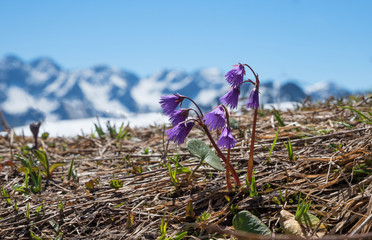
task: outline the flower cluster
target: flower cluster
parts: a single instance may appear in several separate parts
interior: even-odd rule
[[[254,118],[252,129],[250,156],[248,163],[248,179],[251,179],[253,168],[253,157],[255,130],[257,115],[257,110],[259,107],[259,80],[258,76],[249,65],[239,63],[225,75],[226,81],[230,84],[231,88],[225,95],[220,98],[222,105],[219,105],[209,112],[204,115],[200,108],[191,98],[177,94],[162,96],[159,102],[165,115],[169,116],[170,121],[174,127],[166,131],[169,140],[173,141],[179,145],[183,143],[195,124],[201,126],[211,142],[217,153],[226,164],[226,171],[227,185],[231,190],[231,184],[228,176],[231,173],[237,185],[241,184],[238,176],[230,162],[230,149],[235,146],[237,142],[233,136],[229,124],[229,114],[226,105],[233,109],[237,108],[240,93],[240,89],[243,83],[248,82],[252,83],[255,87],[251,90],[247,105],[248,108],[255,109]],[[244,81],[245,67],[248,67],[254,75],[256,82],[249,80]],[[187,99],[195,105],[196,109],[192,109],[177,108],[182,106],[182,102]],[[221,132],[216,144],[209,130]],[[221,148],[228,149],[227,157],[222,153]],[[193,112],[192,117],[188,118],[191,110]]]
[[[180,145],[184,142],[187,136],[193,127],[195,122],[191,121],[187,121],[190,109],[180,109],[176,110],[177,107],[182,104],[183,100],[187,97],[178,94],[166,95],[161,97],[160,102],[162,108],[165,115],[169,116],[171,122],[173,127],[172,129],[165,131],[169,139]]]
[[[245,70],[244,65],[239,63],[238,65],[235,65],[233,69],[228,72],[225,76],[226,77],[226,81],[231,85],[231,89],[223,96],[220,99],[221,102],[226,105],[230,105],[230,108],[235,109],[238,105],[238,101],[240,93],[240,88],[243,83],[244,83],[243,79],[245,74]],[[257,109],[259,106],[258,88],[257,86],[252,90],[251,91],[250,96],[248,102],[247,107],[253,109]]]
[[[227,121],[224,106],[220,105],[213,110],[205,115],[203,119],[205,124],[212,130],[218,130],[222,129],[222,132],[219,139],[217,143],[220,147],[225,148],[230,148],[235,146],[236,142],[236,141],[232,135],[230,128]]]

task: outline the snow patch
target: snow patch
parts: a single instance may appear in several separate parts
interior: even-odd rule
[[[80,81],[79,85],[83,92],[87,100],[89,100],[94,106],[96,110],[113,114],[116,116],[123,116],[129,112],[118,100],[110,100],[110,94],[111,86],[109,85],[105,85],[101,86],[93,85],[89,83],[86,81]]]
[[[127,87],[127,83],[126,80],[116,75],[113,75],[111,76],[109,81],[114,85],[120,88],[125,88]]]
[[[96,118],[88,118],[86,119],[65,120],[55,121],[48,121],[43,122],[40,128],[40,133],[48,132],[51,137],[57,137],[61,136],[68,137],[74,137],[82,133],[86,134],[90,134],[95,132],[94,123],[98,123]],[[148,113],[144,114],[135,114],[129,115],[125,118],[100,118],[100,123],[106,132],[105,126],[106,122],[111,121],[109,122],[119,128],[123,122],[125,126],[129,123],[129,127],[147,127],[150,125],[159,125],[168,123],[168,117],[162,114],[158,113]],[[29,125],[14,128],[16,134],[18,135],[33,136],[29,128]]]
[[[7,97],[6,101],[2,105],[3,110],[9,114],[21,114],[27,111],[29,108],[40,109],[42,112],[49,113],[56,109],[59,105],[57,101],[50,101],[44,98],[40,98],[36,99],[30,95],[22,89],[17,87],[10,87],[8,90]]]

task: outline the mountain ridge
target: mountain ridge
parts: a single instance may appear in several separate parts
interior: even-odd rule
[[[229,86],[225,81],[224,73],[215,67],[203,68],[190,73],[170,69],[158,71],[148,77],[142,78],[132,72],[105,65],[98,65],[86,68],[69,71],[65,70],[51,58],[45,57],[37,58],[27,62],[14,55],[10,55],[0,60],[0,107],[7,121],[12,127],[26,124],[32,121],[44,120],[46,118],[50,121],[61,119],[68,119],[87,118],[96,116],[107,117],[121,117],[134,113],[161,112],[160,106],[158,102],[161,95],[167,94],[178,93],[189,96],[199,103],[203,109],[208,110],[217,104],[219,98],[228,91]],[[302,101],[308,94],[315,100],[323,99],[331,94],[337,97],[350,95],[350,91],[337,86],[333,83],[315,85],[305,90],[293,81],[280,84],[273,81],[262,81],[260,87],[261,97],[261,103],[274,103],[286,101]],[[241,90],[241,97],[249,97],[250,86],[244,85]]]

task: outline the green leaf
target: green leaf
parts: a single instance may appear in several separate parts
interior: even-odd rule
[[[254,215],[248,211],[242,211],[240,212],[234,216],[233,221],[233,225],[236,230],[244,231],[246,232],[264,235],[271,235],[272,233],[268,227],[258,218]]]
[[[51,172],[49,173],[52,178],[52,174],[54,170],[58,167],[65,166],[65,163],[55,163],[51,165],[49,171]]]
[[[372,119],[369,118],[363,114],[359,111],[351,107],[345,106],[339,106],[340,108],[349,109],[357,113],[358,113],[362,120],[366,119],[369,121],[367,122],[372,122]]]
[[[219,171],[225,171],[225,167],[223,166],[219,157],[211,150],[210,151],[206,157],[205,160],[205,162],[211,166],[213,168]]]
[[[280,126],[284,127],[285,125],[285,124],[282,119],[279,111],[274,109],[273,110],[272,112],[274,116],[278,122],[279,126]]]
[[[276,143],[278,137],[279,129],[278,127],[276,133],[276,134],[270,150],[269,155],[269,160],[271,160],[271,155]]]
[[[196,139],[192,139],[188,141],[186,145],[188,150],[192,155],[201,159],[202,160],[204,160],[210,151],[211,151],[209,147],[203,141]]]
[[[178,235],[174,238],[171,240],[181,240],[187,235],[187,231],[183,232]]]
[[[203,141],[197,139],[193,139],[188,141],[186,145],[188,150],[192,155],[201,159],[201,161],[204,161],[213,168],[220,171],[225,171],[225,167],[222,164],[220,159]]]
[[[307,226],[309,228],[313,230],[318,229],[318,233],[320,232],[324,232],[326,231],[326,227],[325,226],[321,221],[319,218],[312,214],[308,213],[304,214],[303,214],[299,220],[300,223]]]

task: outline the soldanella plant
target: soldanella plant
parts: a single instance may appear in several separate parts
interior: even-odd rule
[[[259,107],[259,77],[249,65],[239,63],[225,75],[227,81],[230,85],[230,90],[223,96],[220,99],[221,104],[217,106],[211,111],[204,115],[197,103],[192,99],[186,96],[176,93],[172,95],[166,95],[161,97],[160,102],[162,108],[165,115],[169,116],[170,121],[173,127],[166,131],[169,140],[173,141],[179,145],[183,143],[193,127],[197,124],[201,127],[209,139],[216,151],[218,155],[224,162],[226,166],[226,179],[228,188],[231,189],[232,187],[230,179],[230,173],[233,177],[236,185],[240,186],[240,181],[236,172],[230,162],[230,153],[232,148],[234,148],[237,142],[232,133],[229,123],[229,112],[228,107],[235,110],[238,106],[241,86],[245,83],[250,83],[255,86],[251,91],[246,107],[254,110],[254,114],[248,164],[247,177],[251,183],[253,170],[253,157],[255,132],[257,117],[257,111]],[[246,73],[245,69],[246,67],[254,74],[255,81],[249,79],[243,80]],[[194,108],[181,108],[184,100],[192,102]],[[211,130],[220,133],[219,138],[216,143],[211,134]],[[226,155],[222,152],[222,148],[226,150]]]

